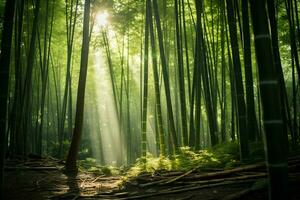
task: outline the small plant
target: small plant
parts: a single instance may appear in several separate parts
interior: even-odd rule
[[[207,150],[193,151],[192,151],[190,147],[182,147],[180,152],[179,154],[175,156],[175,161],[176,165],[175,166],[175,170],[184,170],[184,171],[192,169],[198,167],[205,168],[214,167],[218,167],[220,164],[220,162],[213,152]]]
[[[237,143],[226,143],[206,150],[194,151],[189,147],[181,147],[179,153],[173,156],[167,157],[155,157],[148,153],[146,157],[144,157],[137,159],[136,164],[131,167],[128,171],[126,176],[124,176],[123,181],[137,176],[144,173],[159,173],[159,171],[186,171],[197,168],[201,169],[222,168],[228,168],[236,166],[240,164],[239,160],[239,148]]]
[[[238,161],[240,156],[239,153],[239,144],[236,142],[226,142],[228,143],[224,143],[214,146],[216,147],[211,148],[210,151],[213,152],[217,159],[221,162],[221,166],[227,168],[233,167],[238,165],[241,163]]]
[[[101,170],[104,175],[109,175],[107,176],[112,175],[120,175],[121,173],[121,169],[117,167],[111,166],[103,166],[102,165]]]
[[[138,158],[133,166],[127,170],[126,175],[121,178],[123,183],[130,179],[145,173],[155,174],[164,171],[188,171],[194,169],[205,170],[215,168],[231,168],[241,164],[238,160],[239,158],[239,145],[235,142],[231,142],[220,145],[204,150],[195,151],[188,147],[181,147],[178,154],[171,156],[166,157],[160,156],[161,157],[156,157],[149,153],[144,157]],[[79,161],[80,169],[99,174],[103,174],[108,176],[115,175],[120,175],[123,169],[111,166],[103,166],[99,165],[95,159],[91,158],[87,158],[84,160]]]
[[[112,170],[107,166],[105,166],[101,168],[101,170],[103,174],[108,176],[112,175]]]

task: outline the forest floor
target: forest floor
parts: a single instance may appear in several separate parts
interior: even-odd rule
[[[246,200],[254,199],[258,200],[267,199],[267,177],[265,164],[264,162],[239,167],[227,170],[217,169],[212,169],[204,171],[199,168],[196,168],[187,172],[169,172],[165,171],[157,172],[152,174],[146,173],[125,180],[123,175],[113,176],[98,175],[88,172],[79,172],[77,176],[64,174],[63,167],[63,162],[52,158],[45,159],[29,159],[25,162],[21,162],[16,160],[10,160],[6,162],[5,173],[5,191],[6,199],[13,200],[17,200],[72,199],[70,200],[81,199],[85,200],[94,199],[107,199],[124,200],[131,199],[164,200],[203,200],[216,200],[220,199],[229,200],[239,199]],[[300,198],[300,156],[289,158],[289,185],[291,199],[295,200]]]

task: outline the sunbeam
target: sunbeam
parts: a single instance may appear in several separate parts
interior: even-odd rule
[[[93,68],[96,75],[93,79],[95,87],[94,96],[96,104],[96,109],[92,112],[98,112],[96,116],[100,119],[94,119],[95,124],[91,125],[96,127],[98,122],[100,129],[94,128],[89,130],[94,130],[91,134],[91,142],[95,144],[92,146],[95,158],[99,161],[101,158],[99,152],[100,150],[99,145],[102,145],[101,148],[103,150],[104,160],[105,164],[114,165],[118,165],[122,162],[122,158],[123,146],[121,142],[120,133],[120,129],[118,120],[117,111],[115,105],[112,91],[112,87],[110,77],[108,73],[108,68],[103,61],[103,56],[100,50],[95,50],[94,59],[94,64]]]

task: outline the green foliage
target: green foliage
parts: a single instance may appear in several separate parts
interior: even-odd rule
[[[84,160],[79,160],[78,163],[79,161],[79,166],[85,169],[87,169],[91,168],[95,166],[97,166],[97,164],[96,159],[92,158],[87,158]]]
[[[127,174],[124,178],[125,181],[128,178],[137,176],[143,173],[154,173],[159,170],[170,171],[172,170],[172,160],[167,157],[155,157],[152,155],[148,153],[146,157],[142,157],[137,159],[136,164],[131,167],[127,172]]]
[[[140,113],[141,105],[140,98],[143,92],[141,82],[143,51],[144,44],[145,2],[133,0],[121,0],[117,1],[103,0],[92,1],[92,18],[105,10],[109,13],[107,28],[108,43],[110,47],[108,55],[103,40],[102,32],[94,27],[91,37],[91,43],[87,83],[85,97],[85,119],[78,157],[81,169],[95,173],[110,175],[120,173],[121,169],[108,166],[102,166],[93,158],[102,159],[102,164],[115,162],[116,158],[111,158],[110,153],[114,155],[122,153],[119,164],[123,164],[129,160],[130,162],[140,155]],[[62,119],[62,109],[65,83],[67,72],[67,38],[66,19],[70,19],[75,13],[75,8],[71,9],[70,4],[66,13],[65,1],[59,0],[50,4],[49,11],[55,8],[53,14],[53,32],[50,40],[50,23],[52,16],[52,10],[49,14],[48,24],[45,24],[46,11],[46,1],[42,1],[39,25],[39,39],[36,46],[36,52],[41,54],[35,58],[33,75],[32,100],[32,109],[29,116],[33,124],[40,125],[41,116],[44,115],[42,143],[47,145],[46,153],[55,157],[59,156],[59,148],[60,136],[57,136],[57,128],[71,118],[74,126],[74,119],[81,53],[83,13],[83,1],[79,0],[78,14],[74,32],[74,41],[72,53],[71,86],[70,94],[74,102],[67,102],[73,107],[67,115],[66,119]],[[204,169],[215,168],[229,168],[240,164],[239,160],[239,147],[237,142],[227,142],[205,150],[195,151],[189,147],[182,147],[177,155],[170,155],[166,157],[155,157],[150,154],[143,158],[139,158],[127,173],[134,176],[144,172],[153,173],[160,170],[188,170],[196,168]],[[210,2],[203,1],[203,17],[206,28],[204,39],[207,46],[208,68],[214,74],[208,75],[213,86],[222,89],[224,80],[224,94],[220,92],[213,102],[223,101],[222,96],[226,97],[225,114],[225,133],[230,132],[236,125],[230,125],[231,121],[237,122],[229,113],[234,105],[230,88],[233,83],[229,70],[225,70],[224,78],[221,72],[222,68],[228,68],[230,51],[225,50],[225,63],[221,63],[221,22],[222,16],[220,11],[221,1]],[[158,1],[164,38],[164,46],[167,59],[172,98],[177,99],[173,104],[176,116],[180,103],[177,88],[178,80],[177,61],[176,46],[174,20],[174,0]],[[293,97],[292,84],[292,70],[291,47],[288,18],[283,1],[278,3],[278,29],[279,45],[288,98],[290,105]],[[189,73],[186,68],[183,79],[188,80],[188,73],[193,80],[196,31],[195,27],[196,13],[195,2],[191,1],[185,8],[185,21],[181,21],[187,26],[186,34],[187,46],[183,45],[183,51],[189,53],[189,60],[184,60],[184,66],[190,65]],[[28,2],[25,8],[21,46],[21,63],[25,63],[24,68],[25,73],[27,68],[26,64],[30,37],[32,31],[33,7],[33,2]],[[40,65],[43,61],[44,31],[48,25],[47,41],[51,43],[51,48],[48,62],[49,66],[45,111],[41,114],[41,92],[43,79],[39,75],[44,71]],[[148,97],[149,111],[149,122],[154,134],[157,134],[155,105],[156,101],[152,68],[153,63],[149,62],[149,93]],[[265,154],[262,141],[249,144],[249,161],[264,159]],[[104,119],[119,122],[120,134],[128,137],[120,139],[122,145],[116,147],[103,139],[118,140],[111,136],[115,127],[111,127]],[[205,142],[210,135],[204,131],[208,125],[206,102],[204,95],[201,100],[201,133]],[[62,159],[67,157],[73,132],[64,129],[63,154]],[[168,124],[168,114],[166,109],[165,92],[160,92],[162,97],[161,104],[162,108],[163,128],[167,130]],[[222,106],[215,106],[217,126],[221,128],[222,116]],[[111,83],[115,84],[117,101],[106,105],[101,103],[113,97]],[[257,71],[254,66],[253,71],[255,97],[258,96]],[[2,32],[3,12],[5,1],[0,1],[0,35]],[[15,95],[14,86],[18,83],[12,75],[10,93]],[[153,139],[147,136],[149,146],[154,146],[154,142],[159,143],[157,138]],[[113,72],[109,72],[107,56],[111,56]],[[252,64],[256,67],[254,48],[252,44]],[[31,133],[23,137],[36,137],[33,125]],[[22,81],[27,79],[27,74],[22,72],[19,76]],[[158,43],[156,37],[155,42],[157,46],[157,60],[160,61]],[[182,127],[179,115],[178,120],[177,127]],[[15,73],[14,61],[10,72]],[[255,98],[255,105],[259,105],[259,98]],[[299,146],[294,147],[290,150],[295,151],[299,150]],[[238,37],[242,38],[242,34],[238,31]],[[165,86],[161,81],[161,91]],[[124,157],[126,150],[131,152]],[[225,42],[224,46],[229,46],[229,42]],[[202,145],[209,146],[209,141]],[[239,49],[242,55],[242,44]],[[242,62],[245,56],[240,56]],[[114,82],[110,79],[113,74]],[[9,100],[14,100],[14,95]],[[38,146],[32,141],[33,146]],[[14,38],[13,44],[17,44]],[[184,86],[187,88],[187,80]],[[67,129],[67,124],[63,125]]]
[[[137,159],[136,164],[130,168],[125,179],[128,178],[137,176],[143,173],[155,173],[158,171],[187,171],[193,169],[206,170],[214,168],[229,168],[241,164],[238,160],[239,158],[239,145],[235,142],[231,142],[218,145],[213,148],[204,150],[197,151],[193,151],[190,147],[181,147],[179,154],[169,157],[155,157],[148,153],[146,157]]]
[[[116,167],[110,166],[101,166],[98,162],[97,164],[97,160],[93,158],[86,158],[86,159],[78,161],[79,168],[81,171],[85,171],[93,173],[99,175],[104,175],[109,176],[114,175],[118,175],[121,173],[121,169]]]
[[[242,164],[239,160],[239,144],[236,142],[229,142],[227,143],[219,144],[212,148],[204,150],[194,151],[189,147],[181,147],[179,154],[173,156],[165,157],[156,157],[149,153],[148,153],[146,157],[142,157],[137,159],[135,164],[127,171],[126,176],[123,177],[123,181],[124,181],[130,178],[135,177],[144,173],[149,173],[154,174],[161,171],[188,171],[193,169],[204,170],[223,169],[232,168]],[[99,165],[95,159],[91,158],[87,158],[78,162],[81,170],[85,170],[96,174],[113,175],[121,174],[121,169],[116,167],[108,166],[103,166]],[[263,159],[264,157],[263,143],[261,142],[250,143],[250,151],[249,162],[254,161],[257,159]]]
[[[175,170],[185,170],[183,171],[189,170],[196,167],[204,168],[219,167],[220,167],[221,162],[220,161],[214,152],[209,150],[192,151],[190,147],[182,147],[181,150],[180,154],[176,155],[174,161],[174,166],[173,164]]]
[[[217,158],[221,163],[221,166],[223,166],[226,168],[234,167],[235,166],[240,164],[238,160],[239,160],[240,155],[239,154],[239,146],[237,142],[226,142],[228,143],[219,144],[217,145],[209,151],[215,152],[214,153]]]

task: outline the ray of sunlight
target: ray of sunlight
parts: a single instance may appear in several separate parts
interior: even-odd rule
[[[121,142],[120,129],[118,121],[117,112],[115,105],[112,90],[113,92],[110,78],[108,68],[103,60],[103,56],[100,50],[95,50],[94,59],[94,65],[92,66],[94,71],[94,75],[93,79],[95,87],[94,95],[96,99],[96,107],[94,111],[98,112],[97,117],[98,115],[99,119],[95,119],[95,127],[98,122],[100,129],[95,129],[91,134],[90,132],[91,138],[92,146],[95,158],[98,160],[100,160],[99,150],[100,151],[99,145],[102,145],[103,153],[104,157],[103,160],[105,164],[112,165],[120,164],[122,161],[123,144]]]

